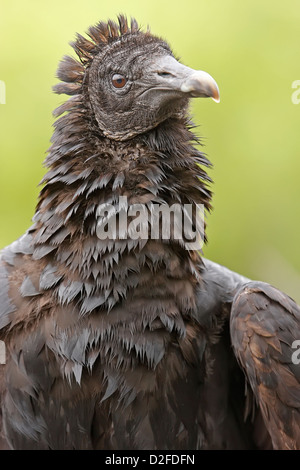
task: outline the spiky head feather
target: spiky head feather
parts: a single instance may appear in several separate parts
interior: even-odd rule
[[[90,40],[77,32],[76,40],[70,43],[77,55],[79,60],[69,56],[65,56],[60,63],[57,72],[57,76],[62,82],[54,86],[53,89],[56,93],[61,94],[73,95],[81,93],[86,71],[89,69],[94,59],[109,46],[120,44],[124,44],[129,40],[135,40],[135,44],[144,43],[153,43],[159,41],[165,48],[170,50],[168,45],[163,41],[151,35],[149,28],[146,32],[142,32],[134,18],[131,19],[130,24],[127,18],[123,15],[118,15],[118,24],[110,19],[106,23],[102,21],[93,26],[89,27],[87,34]]]

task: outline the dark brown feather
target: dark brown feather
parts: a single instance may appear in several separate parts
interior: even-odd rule
[[[231,329],[232,343],[238,358],[245,372],[246,378],[250,384],[262,413],[265,424],[270,434],[275,449],[285,449],[296,450],[300,448],[300,368],[294,365],[292,361],[292,345],[294,340],[300,338],[300,309],[293,301],[276,289],[264,283],[252,282],[247,285],[239,292],[234,300],[231,317]]]

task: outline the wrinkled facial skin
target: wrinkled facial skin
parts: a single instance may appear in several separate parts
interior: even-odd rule
[[[183,115],[188,103],[188,98],[177,91],[163,89],[163,84],[159,84],[157,71],[155,65],[156,60],[172,57],[171,52],[159,44],[149,44],[136,47],[122,47],[121,40],[118,48],[114,46],[113,50],[95,60],[91,68],[89,87],[90,96],[93,109],[100,128],[106,136],[119,140],[125,140],[154,127],[172,115]],[[120,88],[114,86],[113,78],[117,74],[125,78],[126,82],[124,86]]]
[[[213,91],[205,84],[203,90],[199,89],[194,94],[194,85],[191,86],[190,77],[195,75],[195,71],[181,64],[175,59],[166,43],[160,40],[151,38],[147,43],[143,34],[143,44],[139,39],[139,35],[135,37],[131,35],[130,40],[124,37],[100,53],[94,60],[89,70],[88,89],[90,99],[95,117],[103,134],[115,140],[126,140],[153,128],[166,119],[172,117],[182,117],[186,114],[189,98],[193,96],[212,96]]]

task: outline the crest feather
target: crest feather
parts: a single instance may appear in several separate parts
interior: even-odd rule
[[[139,27],[137,22],[135,18],[132,18],[131,21],[131,31],[132,33],[137,32],[139,31]]]
[[[130,25],[125,15],[118,15],[118,24],[110,19],[107,23],[100,22],[93,26],[89,27],[87,34],[89,38],[85,37],[78,33],[74,42],[70,43],[78,57],[79,61],[69,56],[65,56],[59,65],[57,72],[57,77],[64,82],[54,86],[53,89],[56,93],[64,93],[71,95],[81,93],[81,87],[83,80],[86,67],[90,64],[96,55],[100,52],[102,48],[126,35],[140,32],[137,21],[132,17]]]
[[[101,43],[106,44],[107,44],[107,36],[106,36],[104,27],[101,25],[104,25],[104,23],[99,23],[98,25],[90,27],[87,33],[90,38],[97,44]],[[106,23],[105,26],[107,26]]]
[[[129,30],[128,23],[126,17],[123,15],[119,15],[118,18],[120,32],[122,35],[126,34]]]
[[[64,56],[59,65],[57,72],[57,77],[61,80],[65,82],[82,82],[83,77],[84,73],[84,69],[81,63],[76,60],[75,58],[68,56]]]

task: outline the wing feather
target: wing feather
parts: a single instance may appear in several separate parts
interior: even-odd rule
[[[247,380],[250,384],[263,415],[264,422],[272,439],[274,449],[300,449],[300,366],[296,367],[292,360],[293,350],[292,345],[295,340],[300,338],[300,307],[286,295],[269,285],[261,282],[249,282],[238,291],[233,301],[230,323],[232,345],[236,356],[244,371]]]

